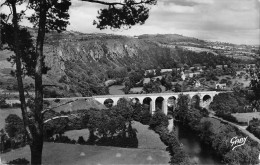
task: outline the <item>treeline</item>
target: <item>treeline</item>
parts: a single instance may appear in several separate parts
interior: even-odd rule
[[[258,164],[259,162],[258,158],[260,147],[258,143],[248,138],[245,144],[233,150],[230,142],[231,138],[236,137],[234,136],[241,137],[247,137],[241,131],[234,127],[230,125],[221,122],[216,119],[211,118],[207,117],[208,115],[205,111],[198,106],[189,106],[189,98],[187,95],[183,95],[178,98],[178,111],[177,118],[178,118],[197,134],[198,134],[202,142],[208,145],[213,149],[217,156],[221,157],[223,163],[228,164]]]
[[[217,114],[215,115],[231,122],[233,122],[242,125],[247,125],[247,122],[239,122],[233,115],[232,117],[232,113],[243,113],[254,112],[255,107],[251,105],[250,97],[251,97],[249,93],[243,90],[234,90],[234,92],[230,93],[221,93],[217,95],[213,98],[213,100],[210,105],[210,109],[211,109]]]
[[[201,52],[199,53],[187,50],[185,50],[181,48],[177,48],[176,50],[179,57],[180,57],[180,61],[179,62],[184,64],[185,63],[190,66],[192,66],[195,64],[200,64],[204,66],[216,68],[216,65],[230,65],[233,63],[240,63],[243,61],[236,59],[235,59],[221,55],[214,55],[213,53],[207,52]]]
[[[137,148],[138,146],[137,132],[132,126],[132,122],[137,121],[145,125],[149,125],[152,130],[159,134],[162,141],[166,145],[171,156],[171,164],[189,164],[189,159],[187,153],[185,153],[179,142],[176,134],[174,131],[170,132],[167,128],[168,124],[168,117],[161,112],[157,112],[151,117],[149,106],[144,104],[134,103],[126,99],[120,99],[117,105],[107,109],[99,110],[95,109],[85,110],[80,110],[72,112],[63,112],[59,113],[51,110],[45,113],[44,120],[50,119],[56,116],[69,116],[46,122],[44,126],[44,137],[45,141],[52,142],[63,143],[95,145]],[[8,137],[12,137],[17,142],[23,142],[23,146],[27,143],[26,139],[19,137],[25,137],[24,130],[22,124],[22,119],[15,115],[10,115],[6,121],[5,134],[0,134],[1,138]],[[79,136],[78,140],[72,140],[63,134],[69,130],[78,130],[81,129],[89,129],[89,138],[85,139]],[[1,144],[5,145],[5,152],[10,151],[6,149],[7,142],[3,140]],[[70,116],[78,116],[76,117],[68,117]]]

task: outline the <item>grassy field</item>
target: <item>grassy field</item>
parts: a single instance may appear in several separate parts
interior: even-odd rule
[[[254,112],[250,113],[235,113],[231,115],[237,118],[236,119],[240,122],[247,122],[253,119],[253,118],[257,118],[260,119],[260,113],[258,112]]]
[[[123,90],[123,88],[126,86],[122,85],[112,85],[114,86],[110,86],[109,89],[109,94],[112,95],[124,95],[125,94]]]
[[[143,125],[137,122],[133,122],[133,126],[137,131],[138,144],[138,148],[130,148],[108,147],[101,146],[81,145],[77,145],[57,143],[44,143],[43,156],[43,164],[50,165],[64,164],[65,165],[74,164],[72,165],[99,164],[168,164],[170,157],[169,153],[166,150],[166,146],[160,141],[159,135],[148,129],[148,126]],[[1,155],[2,160],[9,161],[18,158],[25,158],[30,161],[30,151],[28,146]],[[65,135],[76,140],[80,136],[84,136],[85,140],[88,136],[88,130],[75,130],[66,132]]]
[[[160,150],[135,149],[131,149],[112,147],[80,145],[64,144],[54,143],[44,143],[43,156],[43,164],[48,165],[56,165],[60,164],[65,165],[75,165],[98,164],[168,164],[169,160],[169,156],[168,152]],[[30,151],[28,145],[26,147],[1,155],[2,160],[9,161],[18,158],[25,158],[30,161]]]
[[[67,103],[71,100],[69,99],[65,99],[67,100],[58,100],[58,102],[53,101],[49,101],[50,105],[50,107],[59,107],[53,110],[57,112],[65,111],[63,112],[71,111],[82,110],[86,110],[91,108],[100,109],[106,109],[106,107],[104,105],[93,99],[80,99],[70,103],[71,104]]]
[[[158,134],[157,134],[153,131],[149,129],[147,125],[144,125],[138,122],[133,122],[133,123],[132,127],[137,130],[138,148],[143,149],[154,149],[165,150],[166,148],[166,147],[161,141]],[[83,136],[85,141],[87,141],[89,136],[89,130],[87,129],[83,129],[81,130],[73,130],[65,132],[65,136],[67,136],[71,139],[78,140],[79,135],[80,136]]]
[[[138,122],[133,122],[133,127],[137,132],[138,144],[138,148],[134,148],[128,149],[129,148],[110,147],[98,146],[82,145],[78,145],[55,143],[45,143],[43,153],[43,163],[47,165],[58,164],[63,164],[67,165],[72,164],[78,165],[93,164],[167,164],[171,158],[167,150],[166,152],[166,147],[161,141],[158,134],[148,128],[149,127]],[[30,151],[28,146],[3,154],[0,156],[2,160],[9,161],[18,158],[25,158],[30,161]],[[16,114],[21,117],[21,112],[19,108],[16,109],[0,109],[0,129],[4,127],[5,119],[9,114]],[[72,139],[77,140],[79,136],[83,136],[86,141],[89,135],[89,131],[86,129],[81,130],[74,130],[65,132],[65,135]]]

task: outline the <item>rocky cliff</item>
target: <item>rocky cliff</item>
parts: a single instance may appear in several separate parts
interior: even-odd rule
[[[108,79],[106,72],[107,70],[121,67],[149,69],[159,67],[157,66],[164,67],[159,59],[171,58],[165,61],[168,62],[178,60],[178,57],[175,53],[174,48],[169,48],[163,47],[157,42],[144,38],[140,39],[132,37],[101,34],[90,34],[88,35],[74,32],[67,32],[63,34],[48,34],[46,40],[44,51],[45,57],[46,55],[45,62],[51,69],[45,77],[45,83],[59,85],[61,89],[80,95],[86,95],[105,94],[106,92],[103,87],[104,81]]]
[[[44,47],[45,63],[50,69],[47,75],[44,75],[44,84],[49,85],[49,86],[46,90],[48,97],[77,96],[88,96],[102,94],[107,94],[108,91],[104,85],[104,82],[110,78],[107,71],[112,70],[117,70],[121,68],[139,70],[151,69],[159,67],[164,68],[173,68],[175,63],[178,62],[186,63],[187,62],[192,63],[189,57],[189,53],[185,55],[177,51],[176,46],[182,43],[196,45],[202,45],[206,42],[198,39],[175,34],[157,35],[145,35],[134,37],[105,34],[84,34],[79,32],[67,31],[63,33],[59,33],[53,32],[46,34],[46,37]],[[29,29],[29,30],[35,40],[36,34],[34,29]]]

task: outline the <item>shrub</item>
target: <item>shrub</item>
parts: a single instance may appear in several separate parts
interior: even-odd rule
[[[175,165],[176,164],[189,164],[189,161],[187,153],[181,148],[180,143],[175,132],[174,131],[170,132],[169,131],[167,128],[168,127],[164,124],[160,125],[160,124],[153,128],[154,131],[160,135],[160,138],[163,143],[167,146],[168,146],[168,149],[172,157],[170,163]],[[156,114],[159,116],[161,115]]]
[[[146,107],[138,103],[134,105],[133,106],[133,110],[134,108],[133,114],[133,118],[134,120],[139,122],[143,124],[144,125],[148,125],[151,119],[152,115],[150,114],[149,107]]]
[[[167,127],[169,123],[168,121],[168,117],[163,113],[161,112],[156,112],[152,117],[149,124],[150,128],[154,128],[158,126],[163,126]]]
[[[14,114],[10,114],[5,120],[6,126],[5,124],[5,129],[9,136],[9,137],[14,138],[20,135],[24,135],[24,130],[23,123],[22,119],[18,116]]]
[[[19,158],[8,162],[8,164],[17,164],[26,165],[30,163],[27,159],[23,158]]]
[[[260,124],[260,120],[255,118],[254,117],[252,121],[251,119],[249,126],[248,125],[247,130],[253,134],[258,138],[260,138],[260,127],[259,129]]]
[[[21,104],[19,103],[16,103],[12,104],[12,107],[20,108]]]
[[[82,136],[81,135],[78,139],[77,143],[80,144],[85,144],[86,142]]]

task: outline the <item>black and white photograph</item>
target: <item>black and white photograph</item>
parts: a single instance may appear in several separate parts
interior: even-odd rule
[[[162,165],[260,165],[260,0],[0,0],[0,165]]]

